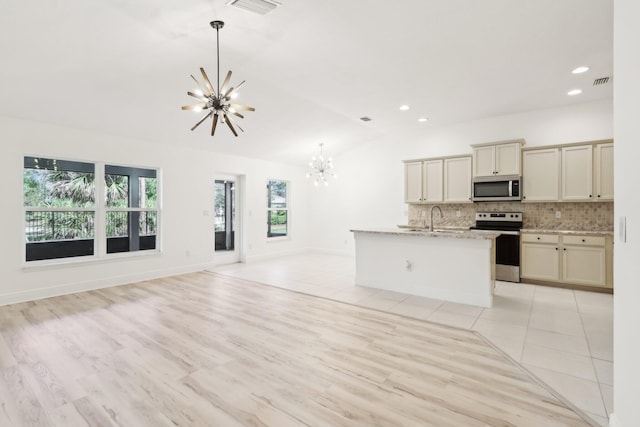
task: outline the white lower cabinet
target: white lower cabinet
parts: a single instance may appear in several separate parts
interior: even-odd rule
[[[558,254],[559,244],[558,236],[552,235],[535,235],[523,234],[521,248],[521,277],[539,280],[552,281],[557,281],[559,277],[559,258]]]
[[[600,287],[613,287],[612,274],[612,239],[604,236],[551,234],[545,233],[523,233],[521,240],[521,278],[526,279]]]
[[[606,286],[606,260],[605,237],[573,236],[563,236],[563,251],[562,255],[563,263],[563,278],[566,282],[595,286]]]

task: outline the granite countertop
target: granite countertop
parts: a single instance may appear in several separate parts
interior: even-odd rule
[[[410,227],[400,226],[396,229],[390,228],[351,229],[350,232],[356,232],[376,234],[403,235],[408,235],[420,237],[437,238],[475,239],[476,240],[489,240],[494,239],[501,234],[497,232],[487,231],[471,231],[467,228],[454,227],[450,228],[438,227],[434,232],[421,227]]]
[[[575,235],[586,235],[609,236],[613,236],[613,230],[569,230],[555,229],[533,228],[523,228],[520,232],[527,233],[552,234]]]

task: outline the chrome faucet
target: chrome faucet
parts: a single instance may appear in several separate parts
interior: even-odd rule
[[[430,232],[434,231],[434,230],[433,223],[434,225],[433,218],[433,210],[437,208],[440,214],[440,218],[443,218],[443,213],[440,207],[436,205],[435,205],[431,207],[430,214],[430,223],[429,230]]]

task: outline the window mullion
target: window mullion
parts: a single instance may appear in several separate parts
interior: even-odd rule
[[[105,164],[99,162],[95,164],[95,195],[95,225],[94,234],[95,232],[94,247],[95,253],[100,257],[105,256],[107,251],[106,236],[106,210],[105,173]]]

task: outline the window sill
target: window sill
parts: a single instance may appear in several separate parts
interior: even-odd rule
[[[158,256],[163,253],[159,250],[146,250],[142,251],[108,254],[97,256],[84,256],[76,257],[34,261],[23,261],[22,266],[22,270],[32,270],[58,267],[62,268],[79,265],[102,264],[100,263],[119,261],[144,257]]]
[[[269,243],[287,241],[291,240],[290,236],[286,235],[288,236],[274,237],[268,237],[267,239],[267,243]]]

